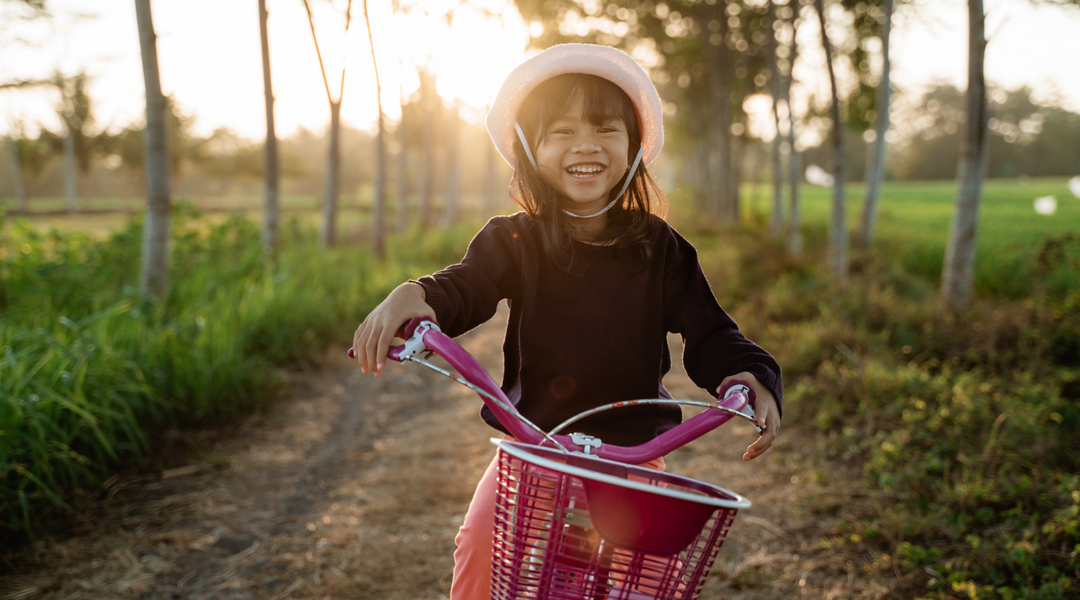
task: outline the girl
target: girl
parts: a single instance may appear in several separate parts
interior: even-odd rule
[[[699,265],[695,248],[660,217],[665,197],[646,170],[663,145],[662,103],[646,73],[632,58],[617,49],[587,44],[564,44],[549,49],[522,63],[505,81],[487,118],[488,131],[501,154],[515,170],[509,190],[524,212],[491,219],[472,241],[462,262],[398,287],[358,326],[353,343],[362,372],[382,373],[390,343],[401,326],[416,316],[432,318],[450,336],[458,336],[491,318],[500,300],[507,299],[510,313],[504,344],[503,390],[525,416],[547,431],[582,410],[625,399],[669,397],[661,382],[671,366],[666,334],[675,331],[684,338],[683,366],[694,382],[714,395],[729,378],[749,381],[757,396],[754,409],[765,433],[745,452],[744,461],[757,457],[771,446],[779,427],[782,386],[780,367],[768,353],[747,339],[717,303]],[[489,598],[496,467],[493,462],[480,482],[458,536],[451,596],[453,600]],[[599,413],[576,424],[575,430],[624,447],[644,443],[682,421],[678,407],[652,405]],[[506,430],[485,407],[480,414],[493,428]],[[663,470],[663,458],[645,465]]]

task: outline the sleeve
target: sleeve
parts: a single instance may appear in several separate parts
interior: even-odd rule
[[[684,343],[683,362],[686,372],[696,384],[714,396],[724,378],[744,371],[752,374],[773,393],[782,417],[783,407],[783,388],[781,368],[771,355],[740,332],[736,323],[718,304],[700,266],[696,248],[671,228],[667,228],[669,237],[664,248],[665,257],[664,296],[665,323],[668,330],[681,334]]]
[[[510,297],[518,285],[520,271],[515,244],[518,237],[504,217],[491,220],[471,241],[465,256],[460,263],[450,266],[431,275],[422,277],[417,281],[425,290],[427,302],[435,312],[440,328],[451,337],[456,337],[484,323],[494,315],[498,304],[502,299]]]

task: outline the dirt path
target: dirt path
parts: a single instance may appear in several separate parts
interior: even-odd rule
[[[479,402],[470,391],[416,365],[390,367],[382,378],[362,377],[340,348],[329,351],[322,370],[295,375],[290,397],[240,423],[235,435],[202,450],[192,469],[119,481],[89,530],[65,540],[38,544],[19,555],[15,573],[0,577],[0,596],[15,600],[96,598],[203,599],[369,598],[410,600],[448,597],[454,537],[479,476],[494,452],[487,440],[494,433],[476,417]],[[845,554],[820,544],[839,520],[854,518],[851,505],[813,480],[817,472],[804,450],[812,439],[790,426],[766,459],[744,464],[739,457],[755,436],[748,426],[730,423],[712,435],[670,455],[669,471],[722,485],[750,498],[755,506],[740,513],[710,577],[704,598],[770,599],[797,596],[812,598],[885,597],[884,585],[864,580],[865,566]],[[493,372],[499,372],[504,313],[459,341]],[[680,371],[665,382],[676,397],[706,398]],[[837,473],[829,473],[833,487],[847,481]]]

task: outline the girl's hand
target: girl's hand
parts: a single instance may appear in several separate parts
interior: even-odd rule
[[[353,346],[361,371],[365,374],[372,370],[378,378],[385,365],[387,353],[393,339],[401,327],[415,317],[427,317],[434,321],[435,317],[434,311],[426,302],[426,294],[422,286],[413,282],[407,282],[394,289],[367,317],[355,332]]]
[[[743,456],[743,461],[748,461],[760,455],[770,448],[777,436],[780,424],[779,411],[775,397],[754,375],[748,372],[742,372],[724,379],[717,392],[731,380],[736,379],[746,381],[756,394],[756,399],[752,405],[755,412],[758,426],[766,428],[758,440],[748,447],[746,452]]]

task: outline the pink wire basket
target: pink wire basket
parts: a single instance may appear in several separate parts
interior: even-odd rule
[[[649,469],[522,443],[499,441],[499,467],[495,519],[492,585],[492,600],[537,599],[595,600],[698,599],[702,586],[738,510],[751,505],[746,499],[722,488]]]

